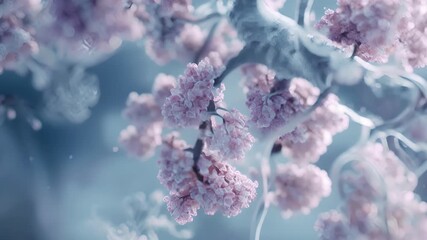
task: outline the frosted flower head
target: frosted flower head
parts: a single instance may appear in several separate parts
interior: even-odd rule
[[[170,196],[164,199],[168,204],[168,209],[178,223],[183,224],[192,221],[199,208],[204,209],[205,213],[211,215],[218,211],[222,212],[225,216],[234,216],[240,213],[242,208],[247,208],[256,195],[257,183],[252,181],[243,175],[227,163],[219,160],[217,155],[202,153],[196,165],[194,165],[191,151],[186,150],[187,146],[184,141],[176,139],[176,135],[169,135],[164,141],[162,147],[161,156],[158,162],[160,169],[158,178],[162,184],[168,188],[170,192]]]
[[[282,164],[277,166],[277,170],[275,180],[276,191],[275,192],[275,202],[281,209],[285,217],[290,216],[295,213],[300,212],[307,214],[313,208],[317,207],[322,198],[327,197],[331,192],[331,181],[325,171],[320,169],[316,166],[311,164],[305,165],[299,165],[291,163],[287,164]]]
[[[246,104],[250,111],[250,124],[259,129],[261,133],[266,134],[273,132],[286,124],[292,116],[303,109],[303,107],[300,103],[291,93],[288,88],[286,80],[282,81],[277,81],[273,72],[264,66],[254,65],[248,65],[244,67],[243,72],[246,76],[244,82],[247,89],[247,95]]]
[[[255,139],[251,134],[247,125],[247,117],[243,115],[235,109],[234,109],[229,112],[225,112],[222,117],[223,120],[222,123],[218,123],[214,117],[212,120],[212,127],[213,135],[206,138],[207,147],[208,147],[210,151],[215,151],[220,157],[228,160],[237,161],[243,160],[247,151],[249,151],[255,141]]]
[[[246,176],[242,174],[229,164],[225,162],[218,160],[218,156],[211,154],[212,155],[202,154],[198,164],[201,173],[204,177],[204,183],[199,181],[197,183],[197,189],[192,195],[194,199],[196,199],[204,210],[207,215],[212,215],[219,210],[225,216],[237,216],[242,210],[242,208],[248,208],[250,203],[256,198],[256,188],[258,187],[258,183],[251,180]]]
[[[329,38],[345,45],[361,45],[357,54],[366,60],[378,60],[386,59],[392,49],[398,33],[397,24],[401,16],[399,1],[395,0],[389,1],[379,1],[377,0],[363,1],[339,0],[338,3],[338,8],[334,11],[330,9],[326,11],[319,24],[318,27],[328,29]]]
[[[213,84],[214,84],[214,80],[221,72],[223,68],[217,58],[206,58],[198,64],[189,63],[183,75],[179,76],[176,87],[171,90],[171,95],[166,99],[162,109],[162,113],[166,123],[173,127],[183,127],[198,126],[203,121],[207,120],[209,114],[207,109],[211,101],[217,102],[221,102],[223,97],[221,92],[216,93]]]
[[[186,142],[180,139],[178,133],[172,133],[164,138],[161,146],[160,157],[157,162],[159,166],[159,172],[157,177],[162,185],[166,186],[171,194],[175,194],[183,197],[189,195],[191,190],[194,189],[197,180],[192,168],[193,166],[193,157],[191,151],[184,151],[189,147]]]
[[[251,114],[250,123],[264,134],[277,130],[285,126],[288,121],[296,114],[304,110],[315,103],[321,91],[305,79],[299,78],[295,78],[290,81],[277,81],[273,72],[263,65],[247,65],[243,68],[243,72],[246,77],[245,82],[247,97],[246,104],[249,108]],[[339,107],[338,98],[334,95],[330,94],[325,100],[322,105],[317,108],[306,121],[302,123],[292,131],[280,137],[279,141],[283,146],[283,150],[286,155],[299,162],[314,162],[318,160],[320,156],[326,152],[327,146],[331,144],[333,135],[346,129],[349,123],[349,119]]]
[[[197,211],[200,207],[197,201],[193,200],[190,196],[181,196],[174,194],[170,195],[172,196],[166,196],[164,200],[167,204],[167,208],[171,215],[175,220],[178,223],[182,225],[193,221],[193,217],[197,215]]]
[[[349,123],[349,119],[340,108],[337,95],[329,94],[323,102],[310,116],[307,120],[302,123],[293,131],[283,136],[279,139],[283,146],[282,149],[285,155],[290,156],[293,161],[306,163],[309,162],[315,162],[327,151],[327,147],[332,143],[332,137],[336,134],[343,131],[348,128]],[[293,96],[305,107],[312,105],[316,100],[319,94],[319,89],[310,84],[307,80],[299,78],[295,78],[291,80],[290,90]]]
[[[274,84],[275,80],[275,72],[271,70],[266,66],[261,64],[246,64],[241,67],[242,74],[245,76],[242,80],[245,87],[245,92],[254,91],[258,89],[265,93],[269,92]]]
[[[82,67],[78,66],[69,67],[71,66],[65,64],[56,68],[49,69],[49,78],[45,80],[49,83],[43,91],[43,97],[45,104],[43,111],[43,114],[51,120],[66,120],[75,123],[81,123],[90,117],[92,107],[97,104],[100,94],[98,76],[90,74]]]
[[[427,45],[425,39],[426,34],[425,25],[425,15],[427,3],[422,1],[410,0],[401,1],[395,0],[384,1],[380,0],[354,1],[348,0],[338,0],[338,9],[334,10],[328,9],[316,27],[327,29],[329,38],[345,46],[358,46],[357,55],[365,60],[370,61],[386,62],[390,55],[396,53],[402,62],[410,71],[412,67],[422,67],[426,65],[427,61]]]

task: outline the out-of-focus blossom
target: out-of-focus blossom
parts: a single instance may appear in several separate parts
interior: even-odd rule
[[[168,232],[171,236],[182,239],[188,239],[192,237],[192,232],[185,229],[179,229],[173,221],[165,215],[161,214],[162,200],[164,195],[159,191],[155,191],[147,198],[143,192],[130,196],[125,199],[125,204],[127,215],[127,221],[115,226],[108,223],[104,220],[97,217],[94,221],[95,225],[105,232],[108,240],[152,240],[159,239],[157,232],[162,231]]]
[[[66,120],[75,123],[80,123],[89,118],[91,112],[90,108],[94,106],[98,101],[100,93],[99,90],[99,85],[97,76],[87,73],[82,67],[71,67],[67,65],[65,66],[58,66],[58,68],[51,71],[50,74],[47,87],[43,90],[45,107],[43,111],[44,115],[53,120]]]
[[[143,129],[130,125],[125,129],[120,132],[119,141],[122,146],[131,154],[141,158],[147,158],[153,155],[156,148],[161,142],[161,138],[162,126],[159,124],[153,124],[148,127]]]
[[[409,121],[403,131],[409,138],[415,142],[427,142],[427,130],[426,126],[427,120],[427,116],[425,115],[420,115],[415,117],[410,121]]]
[[[383,145],[379,143],[368,143],[362,147],[353,150],[352,154],[359,160],[353,164],[353,167],[358,170],[357,178],[359,181],[363,181],[363,189],[367,190],[370,189],[377,191],[382,191],[376,194],[392,189],[395,191],[399,190],[400,191],[406,190],[407,191],[412,191],[416,185],[416,176],[411,172],[407,168],[392,151],[385,149]],[[348,184],[348,187],[356,189],[360,189],[361,182],[352,182],[356,179],[350,178],[342,179],[344,184]],[[373,180],[377,178],[370,176],[374,174],[383,179],[381,183]],[[369,196],[372,194],[363,194],[359,191],[356,195],[363,196],[361,195]],[[378,184],[383,185],[382,187],[378,188]],[[346,177],[346,173],[342,176]],[[346,179],[352,181],[347,182]],[[371,185],[376,183],[376,185]]]
[[[174,76],[168,75],[161,73],[156,76],[152,89],[152,91],[153,95],[156,102],[159,107],[162,107],[167,97],[171,96],[171,94],[170,90],[174,88],[176,84],[176,80]]]
[[[345,215],[345,221],[341,216],[340,229],[345,225],[349,232],[348,239],[375,239],[386,240],[422,239],[426,232],[425,228],[427,223],[427,207],[425,203],[420,201],[416,195],[412,192],[416,183],[414,174],[410,172],[397,157],[394,153],[387,149],[381,143],[374,143],[370,143],[354,149],[348,152],[345,159],[351,160],[353,158],[358,161],[351,161],[351,168],[342,168],[339,180],[339,190],[344,201],[344,205],[340,216]],[[317,229],[322,236],[324,229],[336,229],[337,222],[318,219],[321,223]]]
[[[285,217],[287,217],[295,213],[301,212],[307,214],[314,208],[317,207],[322,198],[327,197],[331,192],[331,181],[328,176],[327,173],[316,166],[310,164],[302,166],[292,163],[286,164],[278,165],[276,174],[275,183],[276,190],[274,196],[275,202],[281,209]]]
[[[37,12],[41,9],[42,5],[41,4],[41,0],[3,0],[0,4],[0,17],[6,16],[9,15],[17,15],[21,16],[24,14],[31,14]]]
[[[135,92],[131,92],[129,95],[124,113],[124,114],[129,121],[140,128],[145,128],[153,123],[161,122],[162,120],[161,110],[154,97],[152,94],[143,94],[139,95]]]
[[[119,139],[120,142],[125,148],[131,154],[141,158],[147,158],[153,155],[156,147],[161,144],[161,135],[163,126],[163,117],[161,113],[161,107],[168,96],[171,96],[171,90],[175,85],[175,77],[160,73],[155,79],[151,94],[147,93],[138,95],[137,93],[133,92],[129,95],[126,108],[124,112],[125,117],[132,123],[126,129],[122,130]]]
[[[39,27],[41,34],[47,34],[50,38],[53,33],[56,38],[56,43],[63,51],[74,51],[84,45],[89,49],[104,52],[108,52],[117,48],[120,44],[122,40],[134,40],[143,36],[143,27],[138,19],[135,15],[135,9],[131,8],[128,9],[126,1],[122,0],[109,0],[97,1],[75,0],[55,0],[50,3],[49,8],[50,16],[45,16],[44,21]],[[51,39],[46,39],[47,36],[39,35],[43,42],[51,43]]]
[[[350,235],[349,230],[348,224],[345,216],[341,213],[337,211],[333,210],[328,212],[322,213],[318,218],[315,224],[315,229],[319,236],[319,240],[348,240]]]

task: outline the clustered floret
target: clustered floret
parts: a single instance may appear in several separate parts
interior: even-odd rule
[[[427,49],[425,16],[427,3],[425,1],[413,0],[390,0],[386,1],[382,0],[354,1],[350,0],[338,0],[338,8],[335,10],[328,9],[316,27],[327,29],[329,38],[345,46],[358,46],[357,55],[368,61],[374,61],[385,62],[391,54],[395,53],[401,57],[405,66],[410,67],[424,67],[427,63]]]
[[[395,154],[378,143],[368,143],[367,145],[358,148],[349,153],[358,161],[352,163],[352,169],[343,171],[340,180],[340,190],[345,202],[341,212],[333,211],[320,216],[315,226],[322,240],[345,239],[390,239],[394,240],[413,239],[420,239],[425,236],[427,223],[427,207],[425,203],[420,201],[413,192],[415,185],[415,176],[400,161]]]
[[[244,158],[247,151],[249,151],[256,139],[250,134],[249,129],[247,125],[247,121],[246,117],[237,110],[233,109],[229,112],[227,112],[222,115],[222,124],[217,123],[215,119],[212,120],[212,127],[213,135],[206,137],[206,142],[209,149],[217,154],[222,158],[224,158],[235,161],[242,161]]]
[[[213,86],[215,78],[220,74],[223,69],[223,65],[217,54],[212,54],[203,60],[199,64],[189,63],[184,73],[178,79],[176,87],[171,90],[171,95],[166,99],[162,109],[162,113],[167,124],[171,127],[194,127],[199,126],[200,123],[207,120],[211,113],[208,110],[208,106],[213,102],[221,102],[223,99],[222,88],[216,91]]]
[[[247,96],[246,104],[249,109],[251,114],[250,123],[263,133],[267,133],[279,130],[284,127],[294,115],[306,109],[314,104],[320,93],[319,89],[310,84],[307,80],[300,78],[295,78],[290,81],[285,80],[281,81],[275,79],[275,74],[265,66],[261,65],[246,65],[243,70]],[[294,160],[300,162],[314,162],[318,160],[320,156],[326,152],[327,146],[331,144],[333,135],[345,130],[348,127],[349,119],[339,107],[338,98],[336,95],[330,94],[318,108],[312,113],[308,119],[300,124],[292,131],[280,137],[278,143],[282,144],[284,153],[289,156]]]
[[[275,182],[276,189],[274,193],[274,201],[281,209],[285,217],[288,217],[295,213],[300,212],[307,214],[314,208],[317,207],[321,199],[328,196],[331,192],[331,181],[325,171],[312,164],[305,165],[303,166],[292,163],[278,165],[277,168]]]
[[[161,151],[161,155],[158,163],[160,168],[158,178],[161,183],[169,189],[170,196],[165,198],[169,211],[179,224],[183,224],[191,222],[196,215],[199,208],[202,208],[206,214],[213,215],[218,211],[222,212],[225,216],[234,216],[240,213],[242,208],[247,208],[256,195],[257,182],[253,182],[230,165],[222,160],[215,154],[206,150],[200,154],[200,158],[197,162],[193,161],[193,153],[188,150],[188,146],[184,141],[179,139],[177,134],[171,134],[164,139]]]
[[[120,133],[119,141],[126,149],[130,153],[141,158],[146,158],[152,156],[154,153],[155,148],[161,144],[161,136],[163,125],[163,118],[161,112],[161,104],[163,104],[165,98],[170,95],[170,91],[175,85],[175,78],[172,76],[164,74],[159,74],[155,80],[151,94],[146,93],[139,95],[135,92],[130,93],[124,113],[125,117],[132,123]]]

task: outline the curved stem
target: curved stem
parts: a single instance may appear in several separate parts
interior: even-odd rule
[[[255,240],[259,240],[262,228],[264,222],[268,212],[269,206],[265,206],[265,204],[263,204],[263,209],[258,223],[256,229],[254,238]]]
[[[262,179],[263,195],[259,202],[255,213],[252,219],[251,228],[251,234],[250,239],[259,240],[262,227],[270,206],[268,199],[268,194],[269,190],[272,186],[272,181],[268,181],[273,178],[271,172],[271,163],[270,165],[271,156],[275,147],[274,143],[275,141],[274,139],[270,138],[266,143],[264,152],[263,152],[261,164],[261,173]]]
[[[273,139],[277,139],[285,134],[290,132],[294,130],[298,125],[307,120],[310,116],[324,101],[328,95],[332,92],[333,88],[333,86],[329,86],[331,87],[326,88],[318,97],[315,103],[306,110],[298,113],[294,115],[292,119],[279,131],[275,131],[270,137]]]
[[[186,19],[184,18],[178,20],[188,23],[199,24],[215,18],[218,18],[223,16],[224,15],[218,12],[213,12],[215,13],[211,13],[201,18],[197,19]]]
[[[253,215],[251,222],[251,226],[250,239],[251,240],[255,239],[257,232],[257,231],[261,217],[260,219],[260,215],[261,216],[263,212],[265,207],[263,198],[261,198],[258,203],[254,214]]]
[[[214,86],[218,88],[226,76],[230,73],[236,68],[248,62],[249,57],[253,50],[249,48],[251,47],[247,45],[240,51],[238,55],[232,58],[227,62],[225,70],[221,73],[221,75],[214,80]]]
[[[202,54],[204,53],[209,46],[217,28],[219,24],[219,22],[216,22],[211,28],[205,41],[202,46],[197,52],[196,54],[193,62],[196,63],[198,63],[201,59]]]
[[[297,15],[296,18],[298,25],[303,26],[309,26],[310,18],[311,11],[313,3],[313,0],[299,0],[298,3]]]

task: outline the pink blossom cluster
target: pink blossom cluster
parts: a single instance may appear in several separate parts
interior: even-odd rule
[[[318,206],[321,199],[328,196],[331,192],[331,181],[325,171],[312,164],[304,165],[304,166],[293,163],[288,163],[286,164],[282,164],[277,166],[275,181],[275,185],[276,189],[274,193],[274,201],[281,209],[285,217],[288,217],[295,213],[301,212],[307,214],[314,208]]]
[[[232,111],[226,112],[222,115],[222,124],[217,123],[216,119],[211,119],[213,135],[206,137],[207,148],[211,151],[215,152],[220,158],[224,158],[235,161],[241,161],[244,159],[246,152],[250,150],[252,146],[255,141],[255,139],[251,134],[247,125],[247,117],[245,116],[235,109],[230,110]]]
[[[403,132],[406,136],[415,142],[427,142],[427,129],[424,128],[425,124],[427,121],[427,116],[423,114],[423,115],[416,116],[408,122],[406,126],[404,127]]]
[[[222,62],[218,54],[211,54],[198,64],[191,63],[187,65],[187,67],[183,75],[179,76],[176,86],[171,91],[171,95],[166,99],[162,109],[162,113],[167,124],[171,127],[198,127],[201,122],[206,121],[212,112],[208,112],[208,106],[212,103],[222,102],[223,98],[223,94],[224,86],[218,89],[214,89],[214,79],[220,74],[223,69]]]
[[[129,153],[142,158],[146,158],[152,156],[156,147],[161,144],[161,136],[163,125],[163,118],[161,112],[161,108],[166,98],[170,95],[170,91],[175,85],[175,77],[164,74],[159,74],[155,80],[151,94],[146,93],[139,95],[135,92],[130,93],[124,113],[125,117],[132,123],[120,133],[119,140]]]
[[[349,124],[349,119],[339,107],[339,100],[336,95],[330,94],[326,98],[322,104],[313,112],[307,120],[302,123],[292,132],[281,137],[280,140],[283,146],[283,150],[286,155],[290,156],[293,160],[301,162],[315,162],[327,151],[327,147],[332,143],[332,139],[334,135],[347,129]],[[303,101],[305,102],[304,105],[312,105],[319,94],[312,85],[307,80],[296,78],[291,82],[291,92],[300,96]],[[303,92],[308,93],[306,97]]]
[[[407,170],[394,153],[377,143],[370,143],[360,148],[354,149],[352,154],[360,161],[352,163],[353,171],[345,170],[340,179],[341,183],[340,192],[344,197],[345,202],[341,213],[334,211],[320,216],[315,227],[322,239],[390,239],[394,240],[413,239],[421,239],[426,234],[427,218],[427,205],[419,200],[416,195],[412,192],[415,186],[414,182],[415,176]]]
[[[316,222],[314,227],[318,234],[320,240],[349,240],[349,232],[347,220],[345,216],[341,212],[334,210],[320,214]]]
[[[365,198],[372,199],[372,191],[376,191],[378,195],[386,190],[401,191],[412,191],[415,187],[417,177],[411,172],[408,169],[393,152],[387,149],[380,143],[369,143],[362,147],[355,149],[353,153],[360,161],[355,162],[352,166],[357,170],[357,174],[353,174],[352,172],[344,172],[342,180],[352,189],[361,189],[357,193],[358,197],[364,196]],[[375,181],[375,178],[371,175],[380,175],[384,182],[381,184],[380,181]],[[360,181],[364,181],[364,187],[359,186]],[[380,184],[383,186],[379,188],[375,186]]]
[[[392,194],[386,203],[369,203],[352,202],[351,204],[357,206],[357,212],[354,208],[349,211],[345,210],[341,212],[334,210],[321,214],[315,224],[315,228],[321,240],[334,240],[367,239],[390,240],[419,240],[426,236],[427,222],[427,205],[421,201],[411,192],[405,192],[398,195]]]
[[[13,69],[18,63],[23,61],[30,55],[38,50],[38,45],[34,37],[33,29],[27,24],[26,19],[35,14],[40,10],[41,5],[40,1],[34,0],[6,0],[1,2],[0,3],[0,73],[5,69]]]
[[[101,1],[71,0],[57,0],[49,2],[49,10],[50,16],[44,16],[42,25],[40,30],[42,33],[48,33],[50,37],[53,32],[58,40],[57,44],[69,51],[79,49],[83,44],[90,49],[95,49],[103,51],[110,51],[116,49],[120,44],[122,40],[134,40],[142,37],[143,32],[143,28],[135,14],[135,9],[126,7],[128,4],[123,0],[105,0]],[[52,42],[45,36],[39,36],[45,41]]]
[[[402,58],[405,65],[416,67],[424,67],[427,63],[427,55],[426,26],[425,17],[427,2],[416,0],[406,0],[402,1],[394,0],[370,0],[364,1],[338,0],[338,8],[335,10],[328,9],[318,24],[317,28],[324,28],[328,30],[329,38],[345,46],[358,45],[357,55],[366,60],[384,62],[389,58],[390,54],[396,53]]]
[[[246,66],[243,68],[244,80],[247,94],[246,104],[250,111],[250,123],[256,128],[261,130],[261,132],[267,133],[278,130],[285,125],[293,115],[303,110],[303,106],[290,92],[287,86],[279,86],[274,90],[275,85],[286,84],[288,83],[285,81],[276,81],[274,72],[273,72],[263,65],[257,65],[251,64]]]
[[[194,153],[190,151],[188,146],[185,141],[178,139],[178,134],[171,134],[164,139],[161,150],[161,155],[158,161],[160,169],[158,174],[158,178],[161,183],[168,188],[170,195],[165,198],[169,211],[178,223],[183,224],[191,222],[196,215],[199,208],[203,208],[205,213],[209,215],[213,215],[218,211],[222,212],[224,216],[235,216],[241,212],[242,208],[247,208],[256,195],[257,182],[252,181],[227,163],[221,160],[219,156],[213,153],[208,150],[204,150],[200,155],[198,161],[194,161]]]
[[[274,72],[262,65],[246,65],[243,70],[247,96],[246,104],[250,110],[251,116],[250,121],[254,127],[265,133],[279,130],[297,113],[303,111],[314,104],[320,93],[319,89],[310,84],[307,80],[300,78],[294,78],[289,82],[285,80],[281,81],[276,80]],[[326,152],[327,146],[331,144],[334,135],[346,129],[349,123],[349,119],[339,107],[338,96],[330,94],[325,100],[310,116],[307,120],[297,126],[295,130],[280,137],[279,142],[283,147],[283,152],[294,160],[300,162],[314,162],[318,160],[320,156]]]

